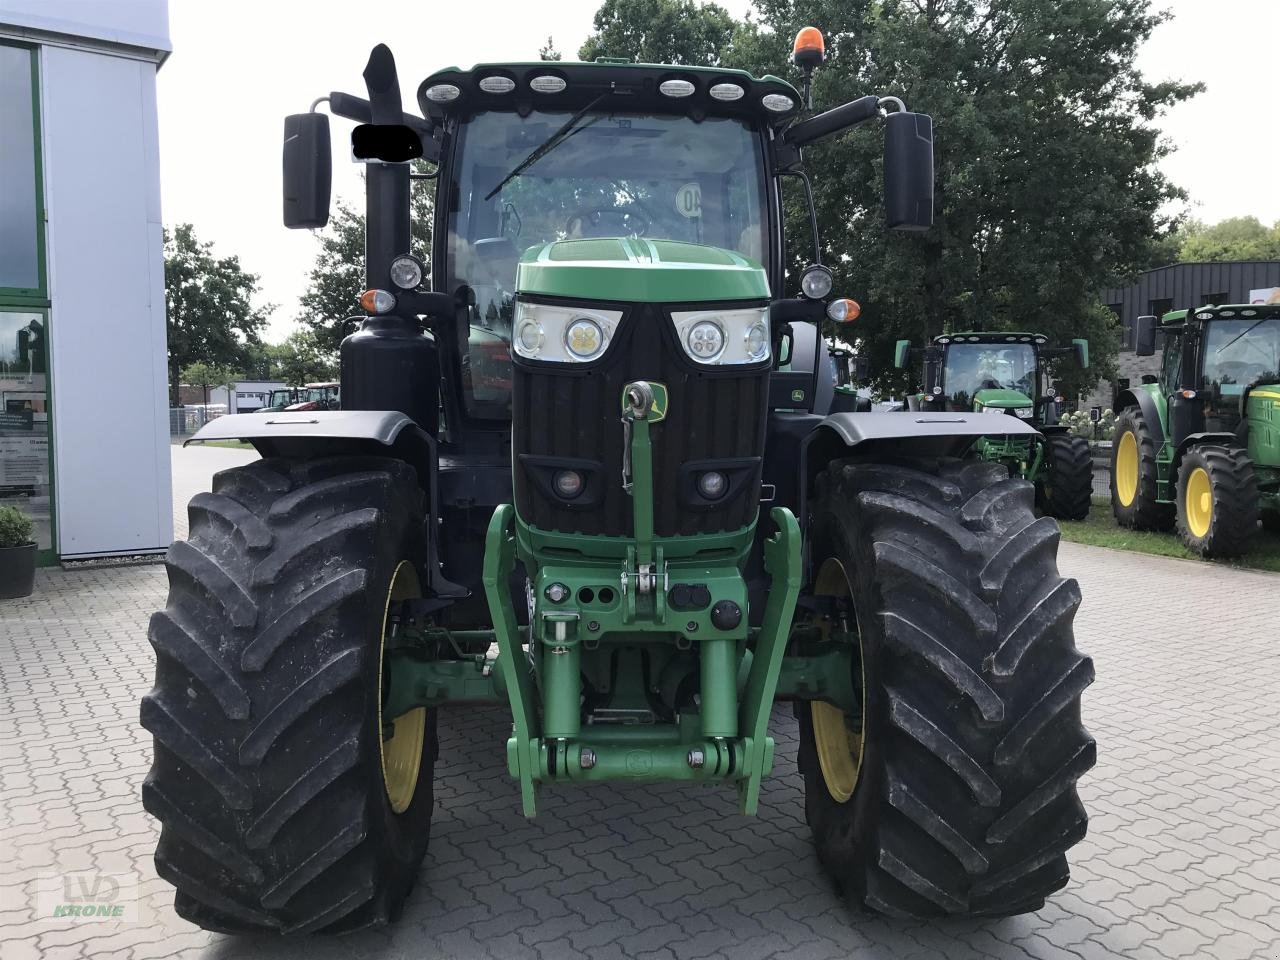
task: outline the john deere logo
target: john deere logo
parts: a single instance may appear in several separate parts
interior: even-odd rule
[[[653,394],[653,405],[647,418],[648,422],[653,423],[661,421],[665,418],[668,408],[669,396],[665,385],[655,381],[645,381],[651,389]],[[629,407],[624,389],[621,403],[624,411]]]
[[[796,389],[791,392],[790,398],[794,402],[803,402],[805,398],[805,391],[802,389]]]

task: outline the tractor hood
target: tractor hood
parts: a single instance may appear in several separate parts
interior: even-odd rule
[[[517,293],[578,299],[636,302],[709,302],[733,300],[766,300],[771,296],[763,265],[736,252],[710,246],[667,240],[649,240],[635,237],[559,240],[526,250],[517,269]]]
[[[1012,409],[1033,407],[1033,400],[1022,392],[1009,389],[984,389],[978,391],[974,397],[977,407],[981,409]]]

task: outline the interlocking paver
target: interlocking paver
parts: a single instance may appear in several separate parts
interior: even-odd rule
[[[1090,836],[1070,854],[1076,869],[1072,882],[1038,916],[987,921],[909,923],[850,913],[817,864],[809,840],[795,764],[797,730],[789,706],[775,712],[770,730],[778,742],[777,767],[754,821],[738,816],[732,793],[679,784],[546,791],[538,820],[522,819],[502,748],[509,725],[497,709],[446,709],[440,722],[441,749],[431,850],[399,925],[389,930],[297,943],[227,938],[195,930],[172,914],[170,888],[155,876],[150,860],[158,831],[137,800],[151,745],[137,723],[138,698],[150,687],[151,655],[144,635],[149,614],[163,603],[166,578],[158,565],[40,571],[37,596],[0,607],[0,958],[329,960],[348,956],[435,958],[705,957],[750,960],[907,957],[1128,958],[1209,957],[1224,960],[1277,960],[1280,944],[1280,729],[1275,719],[1280,663],[1271,640],[1279,576],[1063,544],[1060,565],[1081,582],[1085,600],[1076,621],[1077,642],[1095,658],[1098,679],[1085,698],[1085,721],[1099,741],[1099,766],[1081,782],[1081,795],[1092,816]],[[37,878],[79,870],[138,876],[139,921],[35,921]],[[206,486],[210,472],[253,457],[241,450],[175,451],[175,487],[183,500]]]

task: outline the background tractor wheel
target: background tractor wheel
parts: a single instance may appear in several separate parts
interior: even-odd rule
[[[384,725],[381,714],[384,623],[390,601],[418,595],[420,564],[426,555],[423,497],[413,468],[385,458],[336,457],[310,461],[264,460],[217,474],[212,493],[198,494],[189,505],[190,540],[175,543],[167,556],[170,591],[166,608],[152,617],[148,634],[157,656],[155,688],[141,701],[142,725],[154,735],[154,762],[142,789],[144,807],[163,824],[155,859],[158,874],[176,887],[175,910],[205,929],[231,933],[336,931],[395,918],[427,850],[436,737],[434,712],[419,709]]]
[[[1042,476],[1036,484],[1036,504],[1045,514],[1059,519],[1078,521],[1087,518],[1092,498],[1093,467],[1091,450],[1085,437],[1056,433],[1046,437]]]
[[[1248,550],[1258,526],[1258,490],[1252,463],[1244,450],[1204,444],[1188,450],[1180,465],[1177,489],[1177,529],[1181,540],[1188,548],[1206,557],[1238,557]]]
[[[1173,524],[1173,505],[1158,501],[1156,445],[1139,410],[1131,408],[1122,412],[1116,421],[1112,448],[1111,497],[1113,513],[1119,525],[1134,529],[1166,530]]]
[[[1093,678],[1093,664],[1075,648],[1071,622],[1081,598],[1076,583],[1057,576],[1057,522],[1033,515],[1033,488],[998,465],[980,462],[906,467],[844,461],[833,464],[821,478],[813,518],[816,593],[845,598],[857,622],[861,655],[853,683],[864,704],[862,717],[847,717],[829,704],[815,702],[801,709],[800,763],[805,783],[806,813],[819,857],[852,904],[896,916],[1007,915],[1035,910],[1069,879],[1065,852],[1086,834],[1086,817],[1074,784],[1095,762],[1096,747],[1080,722],[1080,695]]]

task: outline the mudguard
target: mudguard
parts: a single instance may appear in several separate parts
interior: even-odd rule
[[[222,440],[239,440],[251,443],[261,456],[312,457],[351,453],[387,456],[403,460],[414,467],[427,498],[431,518],[439,518],[438,487],[439,464],[435,439],[404,414],[394,411],[335,410],[239,414],[223,416],[206,424],[183,444]],[[456,599],[467,596],[467,589],[445,579],[440,569],[436,536],[428,537],[430,555],[428,559],[429,590],[436,596]]]
[[[897,412],[836,413],[825,418],[814,432],[811,444],[819,441],[823,434],[834,435],[846,449],[888,443],[917,452],[925,448],[933,455],[960,455],[979,437],[1037,435],[1039,431],[1019,418],[1002,413],[956,413],[911,411],[907,413]]]
[[[1166,439],[1166,429],[1155,400],[1147,390],[1125,390],[1117,398],[1115,409],[1117,413],[1131,407],[1138,407],[1157,450],[1162,449]]]

